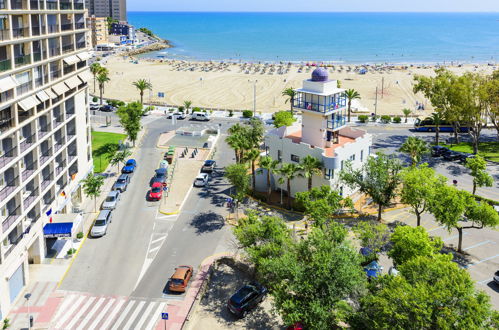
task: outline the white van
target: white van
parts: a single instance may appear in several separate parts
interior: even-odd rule
[[[191,119],[195,120],[204,121],[208,121],[210,120],[210,116],[206,113],[202,112],[196,112],[192,113]]]

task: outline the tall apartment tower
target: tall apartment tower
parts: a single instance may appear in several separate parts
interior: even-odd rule
[[[0,0],[0,221],[0,318],[4,318],[17,300],[22,299],[23,290],[29,284],[31,264],[42,263],[51,247],[54,238],[44,233],[44,228],[51,225],[52,217],[72,213],[81,201],[83,192],[79,182],[92,170],[88,100],[88,81],[92,79],[87,60],[91,57],[86,42],[86,12],[83,0]]]
[[[85,0],[88,11],[89,16],[93,15],[97,17],[111,17],[116,20],[121,21],[127,21],[126,0]]]

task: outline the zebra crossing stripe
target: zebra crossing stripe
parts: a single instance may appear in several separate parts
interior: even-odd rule
[[[71,321],[66,327],[69,329],[73,329],[73,328],[75,325],[85,313],[86,311],[90,306],[96,298],[94,297],[92,297],[86,301],[82,307],[78,309],[77,314],[72,316]]]
[[[139,321],[136,326],[136,329],[141,329],[146,320],[149,315],[151,311],[157,304],[158,303],[152,302],[147,306],[147,308]]]
[[[115,330],[120,329],[119,325],[123,322],[129,311],[132,307],[138,301],[129,301],[125,308],[125,309],[121,314],[119,318],[115,323],[113,328],[110,330]]]
[[[112,321],[113,321],[116,315],[121,309],[123,305],[124,305],[126,301],[124,300],[120,300],[117,305],[112,311],[109,315],[105,322],[101,328],[102,329],[107,329]]]
[[[130,316],[129,320],[126,324],[123,329],[127,330],[128,329],[132,329],[132,324],[134,323],[135,319],[140,311],[141,311],[146,301],[140,301],[138,305],[135,309],[131,316]]]
[[[97,311],[100,306],[104,302],[106,298],[102,297],[101,297],[93,307],[86,315],[78,327],[77,330],[81,330],[84,329],[85,325],[91,320],[93,316]]]
[[[155,326],[158,318],[161,312],[164,310],[166,303],[161,303],[152,315],[150,321],[145,328],[145,330],[152,329],[154,329]]]
[[[71,301],[77,297],[77,295],[76,295],[70,294],[72,295],[67,296],[64,298],[62,303],[55,315],[53,319],[53,320],[57,320],[61,314],[70,303]]]
[[[56,325],[56,328],[63,328],[64,323],[66,322],[69,317],[71,317],[72,313],[77,309],[82,302],[87,296],[83,296],[83,295],[78,297],[74,304],[72,304],[67,311],[65,311],[61,317]]]
[[[112,307],[115,302],[115,298],[111,298],[105,305],[104,307],[97,316],[94,320],[94,321],[88,328],[88,330],[91,330],[96,328],[99,323],[106,314],[108,310]]]

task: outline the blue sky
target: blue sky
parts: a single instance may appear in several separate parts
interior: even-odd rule
[[[476,11],[482,12],[499,11],[499,0],[409,0],[344,0],[340,1],[336,0],[309,0],[305,1],[289,0],[246,0],[248,1],[228,0],[128,0],[128,10],[131,11],[300,11],[310,11],[314,12],[325,11],[422,11],[426,12],[433,11],[459,12]]]

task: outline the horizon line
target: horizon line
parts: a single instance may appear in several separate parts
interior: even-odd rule
[[[197,13],[273,13],[277,14],[282,13],[282,14],[291,13],[315,13],[319,14],[338,13],[408,13],[406,14],[415,13],[428,13],[426,14],[435,13],[447,13],[451,14],[458,13],[473,13],[494,14],[498,14],[499,10],[489,11],[225,11],[221,10],[217,11],[211,10],[203,11],[181,10],[176,10],[172,11],[164,10],[127,10],[127,12],[132,13]]]

